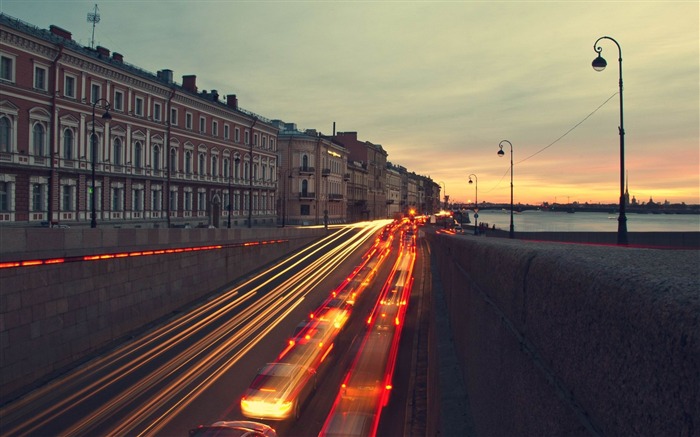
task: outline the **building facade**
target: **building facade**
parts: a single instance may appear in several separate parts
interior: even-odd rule
[[[236,226],[273,223],[276,219],[278,161],[277,148],[277,129],[269,120],[238,107],[236,95],[228,95],[222,102],[217,91],[197,91],[195,75],[183,76],[182,85],[174,83],[172,71],[165,69],[153,74],[126,63],[123,56],[104,47],[87,48],[72,40],[71,33],[55,26],[46,31],[0,13],[0,223],[28,225],[59,224],[74,226],[104,225],[115,226]]]
[[[350,175],[348,171],[348,151],[341,145],[333,141],[332,137],[324,136],[311,128],[300,132],[294,123],[285,123],[276,119],[275,123],[278,129],[278,141],[281,166],[280,179],[286,180],[281,185],[281,190],[279,212],[284,224],[297,225],[323,225],[344,223],[348,221],[347,208],[348,203],[347,188],[350,181]]]

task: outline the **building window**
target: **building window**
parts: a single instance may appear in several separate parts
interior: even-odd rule
[[[201,191],[199,192],[198,193],[198,198],[197,203],[198,211],[205,211],[206,209],[206,192],[202,191]]]
[[[225,124],[224,127],[224,139],[227,139],[227,141],[230,137],[230,129],[228,124]]]
[[[153,169],[157,171],[160,170],[160,164],[161,166],[160,157],[160,147],[156,144],[153,148]]]
[[[15,78],[14,69],[15,64],[13,57],[6,56],[4,55],[0,55],[0,80],[2,80],[10,82],[14,82],[14,76]]]
[[[212,135],[214,136],[218,136],[218,122],[216,121],[212,121]]]
[[[92,84],[91,87],[91,104],[95,104],[101,97],[101,85],[97,84]]]
[[[63,155],[64,159],[69,160],[73,160],[74,141],[73,130],[68,128],[64,130],[63,141],[63,149],[64,153]]]
[[[238,143],[239,141],[240,143],[240,132],[239,128],[235,128],[234,133],[234,141]]]
[[[199,122],[199,132],[201,133],[205,133],[206,131],[206,121],[205,117],[200,117]]]
[[[73,187],[69,185],[63,185],[62,188],[62,211],[74,211],[73,204]]]
[[[188,150],[188,151],[185,152],[185,173],[189,175],[192,173],[192,152]]]
[[[213,177],[217,177],[218,175],[218,160],[216,156],[212,156],[211,173]]]
[[[231,174],[230,169],[230,160],[227,158],[225,158],[222,163],[223,165],[223,176],[228,179],[228,177],[229,179]]]
[[[143,211],[144,207],[144,198],[143,189],[138,188],[134,188],[132,191],[132,204],[133,202],[132,209],[134,211]]]
[[[177,170],[177,150],[173,147],[170,151],[170,159],[169,166],[170,172],[176,172]]]
[[[123,188],[119,187],[112,187],[112,211],[123,211],[124,209],[123,204],[124,206],[124,201]]]
[[[113,144],[114,162],[113,162],[115,166],[119,166],[122,165],[122,154],[123,156],[122,144],[121,140],[118,138],[114,138]]]
[[[175,190],[171,190],[169,193],[169,201],[170,211],[177,211],[178,205],[177,201],[178,199],[178,194],[176,188]]]
[[[35,123],[33,130],[33,141],[34,155],[36,156],[43,157],[45,154],[45,136],[46,138],[45,131],[43,125],[39,123]]]
[[[44,199],[44,184],[34,183],[32,186],[31,198],[32,206],[32,211],[37,212],[43,211]]]
[[[186,113],[186,129],[191,130],[193,129],[193,117],[191,113],[187,112]]]
[[[160,122],[161,120],[162,114],[161,116],[162,105],[159,103],[154,103],[154,114],[153,116],[154,120]]]
[[[134,149],[134,167],[137,169],[141,169],[143,165],[143,148],[141,143],[137,141],[135,144]]]
[[[73,76],[66,75],[64,78],[64,96],[70,98],[75,98],[76,96],[75,92],[76,88],[76,78]]]
[[[270,138],[270,150],[275,151],[276,151],[275,146],[275,142],[273,138]]]
[[[10,183],[6,182],[0,181],[0,211],[5,212],[10,212]]]
[[[262,148],[265,149],[267,148],[267,137],[262,137]]]
[[[253,145],[257,146],[258,144],[258,134],[254,134],[253,137]]]
[[[178,124],[178,110],[175,108],[171,108],[170,111],[170,121],[169,121],[172,126],[177,126]]]
[[[143,115],[144,102],[143,98],[139,97],[135,97],[135,110],[134,112],[136,116],[138,116],[142,117]]]
[[[300,215],[305,216],[309,216],[310,214],[310,205],[300,205]]]
[[[245,144],[249,146],[250,134],[247,130],[244,135]]]
[[[201,175],[205,175],[205,155],[204,153],[200,153],[198,159],[198,174]]]
[[[162,194],[161,190],[152,190],[151,193],[151,197],[152,201],[151,210],[154,211],[158,211],[162,210]]]
[[[192,211],[192,192],[188,191],[187,190],[184,194],[184,210],[187,211]]]
[[[0,152],[8,152],[8,153],[12,151],[12,125],[10,119],[4,116],[0,118]]]
[[[34,71],[34,88],[38,90],[45,91],[47,90],[47,69],[42,66],[35,66]]]
[[[119,111],[123,111],[124,109],[124,94],[122,91],[116,90],[115,91],[113,105],[112,104],[113,109]]]

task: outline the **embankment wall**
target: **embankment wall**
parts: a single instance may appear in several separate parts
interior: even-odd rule
[[[325,234],[323,229],[301,228],[203,229],[106,229],[0,229],[0,263],[21,260],[54,259],[87,255],[108,254],[223,245],[223,248],[175,253],[136,256],[48,265],[0,269],[0,404],[7,402],[37,385],[114,345],[141,330],[284,255],[305,245]]]
[[[466,387],[469,410],[464,412],[478,435],[667,435],[690,436],[700,431],[700,250],[662,250],[591,246],[428,233],[427,238],[441,278],[448,314],[440,315],[449,318],[452,336]]]

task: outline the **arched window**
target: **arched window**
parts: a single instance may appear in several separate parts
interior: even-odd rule
[[[12,152],[12,127],[10,119],[7,117],[0,117],[0,152]]]
[[[113,162],[115,166],[118,165],[122,165],[122,155],[123,157],[122,143],[120,139],[118,138],[114,138],[113,144],[114,162]]]
[[[137,141],[134,146],[134,167],[138,169],[141,169],[143,165],[143,147],[141,143]]]
[[[305,172],[306,171],[308,170],[309,160],[307,155],[303,155],[302,158],[302,168]]]
[[[204,175],[205,173],[205,157],[204,153],[200,153],[199,155],[198,162],[198,174],[200,175]]]
[[[308,197],[308,180],[304,179],[301,184],[301,195],[304,197]]]
[[[160,162],[160,147],[156,144],[153,148],[153,169],[156,170],[160,170],[161,163]]]
[[[170,169],[170,172],[174,172],[177,171],[177,150],[173,147],[170,151],[170,161],[169,165]]]
[[[246,162],[244,164],[244,174],[243,176],[245,180],[249,180],[249,175],[250,173],[249,168],[249,164],[250,163]]]
[[[34,156],[44,156],[45,154],[44,146],[45,142],[45,131],[43,125],[39,123],[36,123],[33,128],[33,138]]]
[[[73,131],[68,128],[64,130],[63,141],[63,149],[64,153],[63,157],[67,160],[72,160],[74,152],[74,140]]]
[[[230,160],[227,158],[226,157],[223,161],[223,176],[226,178],[230,178],[231,173],[230,170]]]
[[[188,150],[185,154],[185,170],[186,174],[191,174],[192,172],[192,152]]]

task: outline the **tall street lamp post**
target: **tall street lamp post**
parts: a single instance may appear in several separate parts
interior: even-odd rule
[[[620,189],[619,206],[618,229],[617,242],[620,246],[628,244],[626,219],[626,202],[624,190],[624,141],[623,106],[623,90],[622,67],[622,59],[621,48],[616,40],[608,36],[604,36],[597,39],[594,45],[594,51],[598,54],[597,58],[593,60],[592,65],[593,69],[597,71],[601,71],[605,69],[607,65],[606,60],[601,56],[602,48],[597,44],[603,39],[611,40],[617,46],[619,54],[619,90],[620,112],[620,124],[619,128],[620,148]]]
[[[105,104],[105,113],[101,116],[105,120],[109,120],[113,117],[109,114],[110,103],[104,98],[100,98],[93,103],[92,112],[92,129],[91,142],[92,164],[92,168],[91,181],[92,185],[91,190],[91,228],[97,228],[96,213],[96,173],[97,147],[95,128],[95,113],[97,104],[104,100]]]
[[[474,224],[474,235],[478,235],[478,220],[477,222],[478,216],[478,179],[476,175],[474,174],[470,174],[468,183],[471,184],[473,183],[472,179],[472,175],[474,177],[475,187],[475,196],[474,219],[475,219]]]
[[[509,238],[514,239],[514,225],[513,216],[514,212],[513,189],[513,148],[512,144],[507,140],[502,140],[499,144],[499,151],[497,152],[500,157],[504,156],[505,152],[503,150],[503,143],[507,143],[510,147],[510,221]]]

